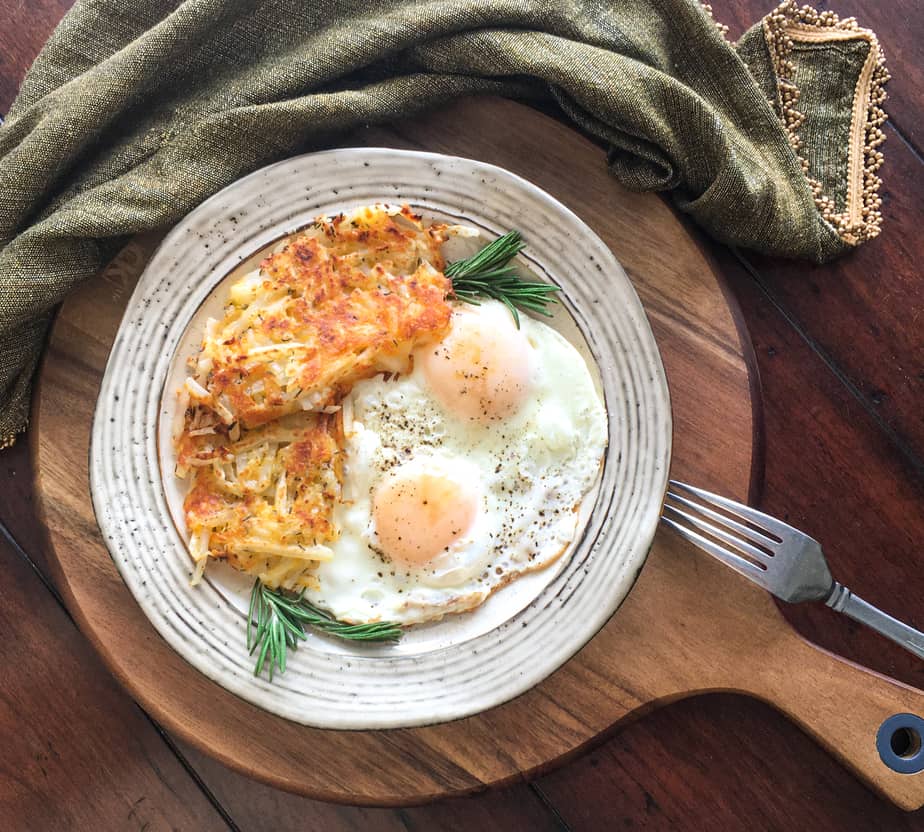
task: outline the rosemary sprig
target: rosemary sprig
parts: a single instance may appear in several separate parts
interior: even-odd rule
[[[285,673],[287,649],[296,649],[298,641],[306,639],[305,626],[307,626],[343,639],[370,642],[393,642],[401,639],[402,631],[397,624],[386,622],[366,624],[350,624],[339,621],[302,598],[305,591],[295,594],[270,589],[257,578],[252,589],[247,623],[247,649],[251,655],[259,649],[253,675],[260,676],[268,660],[268,674],[271,682],[276,668]]]
[[[502,301],[510,310],[519,329],[518,308],[551,317],[546,305],[557,302],[552,295],[559,291],[558,287],[540,282],[522,280],[517,274],[514,267],[508,262],[526,247],[518,231],[511,231],[490,243],[469,258],[452,262],[443,271],[452,281],[453,293],[459,300],[476,305],[479,298],[492,298]]]

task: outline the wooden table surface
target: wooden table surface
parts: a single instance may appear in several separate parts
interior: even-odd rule
[[[789,722],[767,706],[742,697],[718,693],[683,701],[647,715],[570,765],[527,785],[420,808],[395,810],[335,806],[299,798],[247,780],[170,737],[118,687],[72,622],[48,579],[34,511],[27,440],[0,454],[0,623],[3,672],[0,676],[0,829],[285,829],[366,830],[497,829],[924,830],[924,812],[905,814],[872,793]],[[917,0],[872,1],[837,0],[815,4],[858,19],[878,33],[891,71],[883,191],[884,234],[831,266],[818,267],[741,253],[708,242],[743,312],[752,340],[763,389],[764,475],[759,505],[821,539],[835,575],[872,602],[924,629],[924,317],[924,285],[918,267],[924,260],[924,128],[920,127],[924,84],[924,19]],[[818,604],[783,609],[800,633],[831,650],[922,689],[924,664]],[[69,4],[69,0],[0,0],[0,113],[8,109],[27,67]],[[772,5],[761,0],[714,2],[715,16],[737,36]]]

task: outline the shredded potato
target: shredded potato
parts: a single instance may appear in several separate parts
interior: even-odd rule
[[[451,282],[443,275],[442,242],[457,229],[438,224],[427,226],[407,207],[374,206],[334,217],[323,217],[274,251],[258,269],[232,285],[222,320],[209,319],[199,352],[189,360],[190,373],[180,394],[184,415],[183,427],[176,439],[178,477],[191,479],[184,507],[197,583],[209,557],[223,560],[274,588],[316,587],[315,565],[334,556],[328,545],[338,537],[331,519],[334,504],[342,498],[342,448],[345,430],[352,431],[352,413],[343,414],[339,402],[356,381],[382,372],[405,372],[414,346],[442,336],[449,327]]]
[[[450,311],[446,298],[452,284],[441,272],[444,264],[439,250],[449,231],[442,225],[425,226],[406,206],[397,215],[379,205],[332,218],[322,218],[264,261],[259,270],[232,286],[226,315],[207,331],[195,365],[208,371],[186,383],[191,397],[208,406],[228,425],[238,421],[248,429],[300,410],[321,410],[336,403],[355,381],[383,371],[401,372],[406,368],[410,352],[420,340],[437,336],[448,330]]]

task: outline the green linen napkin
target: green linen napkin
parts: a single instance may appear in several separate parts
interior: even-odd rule
[[[486,93],[555,100],[581,128],[609,143],[609,170],[633,190],[670,190],[677,205],[716,239],[770,253],[824,262],[879,233],[877,189],[886,72],[876,37],[851,21],[786,2],[731,46],[707,8],[691,0],[335,0],[319,3],[300,0],[78,0],[36,59],[0,132],[0,447],[26,423],[30,383],[51,311],[73,286],[92,275],[135,233],[168,227],[213,193],[255,168],[300,151],[318,148],[360,124],[389,121],[463,95]]]

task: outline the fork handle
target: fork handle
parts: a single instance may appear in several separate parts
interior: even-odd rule
[[[920,658],[924,659],[924,633],[896,619],[852,593],[848,588],[835,581],[831,594],[825,603],[833,609],[868,626]]]

